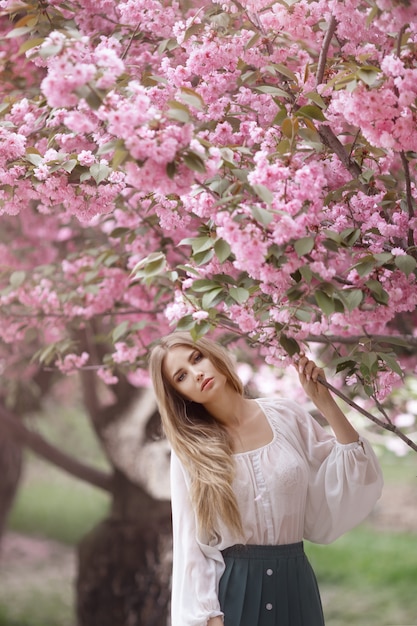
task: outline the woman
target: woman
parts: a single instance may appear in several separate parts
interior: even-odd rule
[[[333,429],[334,438],[292,400],[272,398],[247,399],[230,357],[220,346],[204,337],[194,342],[188,333],[174,332],[161,340],[151,353],[150,370],[164,429],[172,448],[171,475],[173,534],[172,626],[323,626],[324,622],[315,576],[303,551],[303,538],[320,543],[330,542],[364,519],[380,496],[382,481],[379,465],[368,442],[361,438],[340,410],[325,386],[316,381],[324,372],[302,354],[297,364],[301,386]]]

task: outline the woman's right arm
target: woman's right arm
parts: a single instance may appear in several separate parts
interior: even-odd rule
[[[188,486],[188,478],[177,456],[172,451],[171,462],[171,498],[173,533],[173,567],[171,605],[172,626],[223,626],[222,614],[217,595],[217,591],[219,579],[224,569],[224,561],[219,549],[198,542],[195,515],[191,504]]]

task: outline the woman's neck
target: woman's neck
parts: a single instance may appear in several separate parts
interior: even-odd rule
[[[216,420],[227,428],[236,428],[243,422],[250,411],[250,407],[253,403],[253,401],[249,400],[241,395],[231,387],[227,387],[216,399],[204,405],[206,409]]]

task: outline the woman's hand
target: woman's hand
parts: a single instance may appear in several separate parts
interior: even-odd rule
[[[358,441],[358,434],[337,405],[333,397],[330,393],[327,387],[319,382],[320,377],[325,383],[326,379],[323,369],[318,367],[315,362],[309,359],[301,352],[299,358],[294,364],[298,371],[300,382],[305,392],[325,418],[332,428],[339,442],[345,444]]]
[[[319,382],[319,376],[323,381],[327,381],[323,369],[318,367],[314,361],[309,359],[302,353],[300,353],[298,361],[294,362],[298,372],[300,382],[305,392],[315,405],[321,410],[323,405],[332,400],[329,389]]]
[[[211,617],[208,621],[207,626],[224,626],[223,618],[219,616],[216,617],[212,618]]]

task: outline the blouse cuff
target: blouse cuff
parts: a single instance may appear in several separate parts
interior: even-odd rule
[[[221,617],[223,621],[224,617],[224,614],[221,612],[217,611],[213,611],[208,615],[206,625],[207,626],[209,620],[215,617]]]
[[[357,441],[346,443],[342,443],[336,440],[336,443],[337,447],[347,451],[348,450],[352,450],[361,447],[364,453],[365,453],[364,441],[360,435]]]

